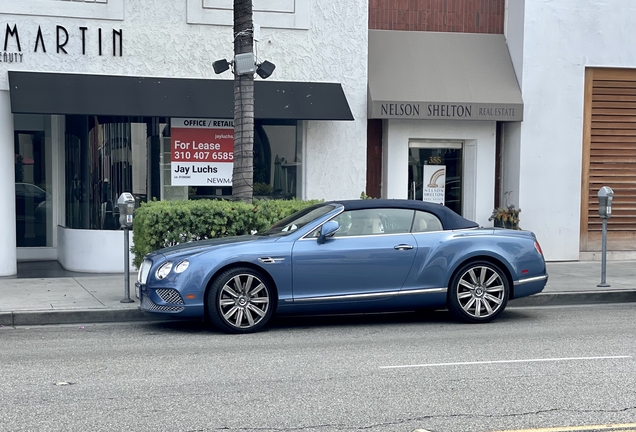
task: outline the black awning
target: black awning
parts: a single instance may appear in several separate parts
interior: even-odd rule
[[[9,71],[10,93],[12,112],[27,114],[102,115],[148,117],[174,117],[233,118],[234,97],[232,80],[169,78],[52,73]],[[335,83],[265,81],[256,80],[255,85],[255,119],[315,120],[354,120],[341,84]]]

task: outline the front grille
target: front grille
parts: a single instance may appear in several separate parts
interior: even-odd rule
[[[157,289],[156,292],[159,297],[165,302],[168,303],[181,305],[185,304],[182,298],[177,290],[173,289]]]
[[[144,295],[142,296],[141,307],[143,310],[154,312],[171,312],[175,313],[182,312],[185,308],[181,306],[168,306],[158,305],[152,301],[149,297]]]

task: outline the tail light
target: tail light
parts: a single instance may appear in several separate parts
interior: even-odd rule
[[[541,247],[537,241],[535,241],[534,244],[535,248],[538,252],[540,255],[544,255],[543,254]]]

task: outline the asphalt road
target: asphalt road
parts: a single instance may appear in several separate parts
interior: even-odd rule
[[[155,323],[17,328],[0,328],[0,431],[297,431],[328,432],[337,431],[392,432],[422,429],[437,432],[465,432],[608,423],[628,423],[636,421],[636,304],[549,308],[509,308],[498,321],[485,325],[456,324],[446,312],[371,316],[277,319],[267,332],[241,336],[222,335],[195,323]]]

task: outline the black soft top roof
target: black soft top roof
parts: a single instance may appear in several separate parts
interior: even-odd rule
[[[343,205],[345,210],[371,209],[380,208],[397,208],[417,210],[431,213],[439,218],[445,230],[465,229],[479,227],[477,223],[464,218],[445,206],[437,204],[414,200],[390,199],[376,199],[360,200],[349,200],[331,201],[324,204],[339,204]]]

